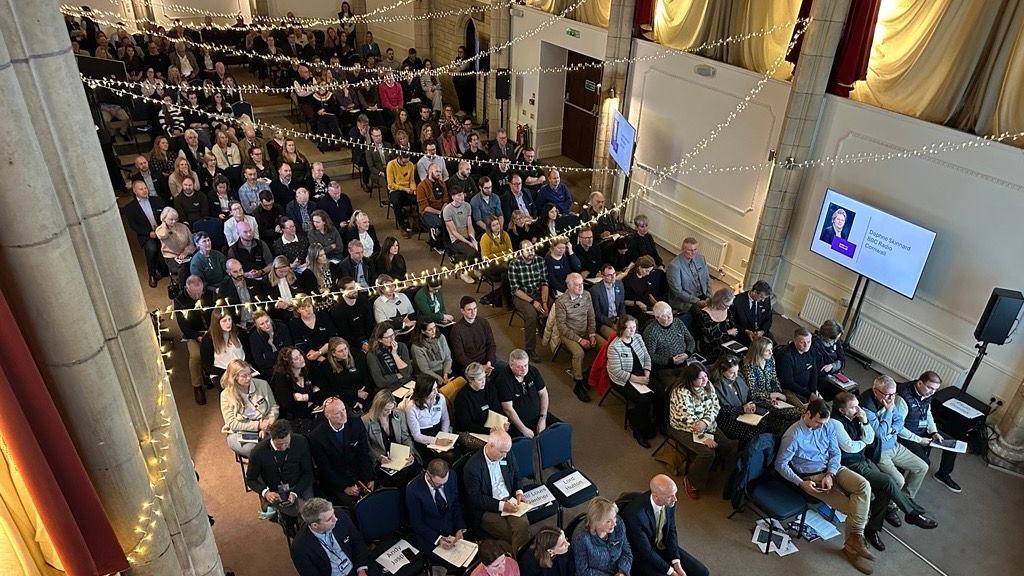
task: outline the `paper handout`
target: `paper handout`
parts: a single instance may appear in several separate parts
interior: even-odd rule
[[[755,413],[745,413],[737,417],[737,421],[741,422],[745,424],[753,426],[757,426],[760,422],[763,419],[764,415]]]
[[[530,503],[526,501],[518,502],[518,509],[514,512],[510,512],[502,511],[501,516],[507,516],[520,517],[527,513],[531,509],[533,508]]]
[[[463,539],[458,541],[452,548],[446,549],[438,545],[433,551],[437,556],[456,567],[468,567],[476,555],[478,550],[478,545]]]
[[[389,461],[381,465],[382,468],[398,471],[406,467],[408,459],[411,453],[411,448],[403,444],[392,442],[390,446],[389,455]]]
[[[429,448],[439,452],[442,452],[450,450],[454,447],[459,435],[443,431],[436,434],[434,443],[427,446]],[[449,442],[444,443],[445,439]]]
[[[488,410],[487,419],[484,426],[489,429],[494,429],[505,430],[508,425],[509,421],[507,417],[492,410]]]

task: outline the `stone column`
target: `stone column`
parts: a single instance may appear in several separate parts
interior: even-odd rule
[[[415,35],[414,40],[418,55],[422,59],[430,58],[433,63],[432,52],[432,24],[430,19],[419,19],[414,22]],[[434,4],[433,0],[419,0],[413,4],[413,12],[415,16],[420,17],[434,12]],[[439,64],[434,63],[435,67]]]
[[[502,101],[497,100],[496,84],[498,77],[495,73],[482,78],[488,85],[488,98],[484,105],[488,108],[489,128],[488,140],[493,138],[499,128],[509,129],[511,139],[515,138],[515,128],[507,126],[506,118],[510,117],[511,112],[510,107],[512,103],[511,99],[504,102],[504,118],[501,114]],[[511,24],[510,11],[508,7],[486,11],[487,22],[489,27],[490,43],[491,48],[508,43]],[[505,69],[510,68],[511,51],[515,48],[511,46],[502,50],[496,51],[490,55],[490,70]]]
[[[852,0],[815,0],[811,8],[812,21],[803,37],[802,49],[792,82],[792,87],[778,145],[776,146],[777,158],[792,158],[797,162],[807,159],[811,153],[837,48]],[[776,168],[769,183],[767,195],[760,218],[745,279],[745,285],[749,286],[759,279],[774,282],[780,263],[794,209],[798,201],[805,169]]]
[[[39,166],[26,172],[32,176],[5,176],[4,181],[38,181],[40,190],[5,194],[5,201],[50,202],[50,209],[31,208],[10,209],[10,230],[38,227],[37,219],[17,219],[29,210],[49,216],[58,233],[32,249],[42,250],[31,264],[15,267],[19,273],[11,283],[29,304],[49,290],[54,293],[41,301],[47,309],[22,318],[36,328],[43,355],[63,353],[65,346],[51,342],[54,325],[63,328],[60,335],[77,343],[84,337],[96,339],[92,357],[103,366],[64,382],[53,372],[55,392],[79,451],[127,441],[134,446],[125,450],[123,462],[141,467],[148,497],[123,501],[119,478],[101,478],[109,466],[84,458],[105,506],[124,507],[129,521],[110,514],[127,551],[135,548],[142,535],[131,530],[142,503],[161,495],[153,539],[136,563],[138,573],[206,575],[223,573],[172,396],[159,391],[163,373],[159,361],[159,348],[142,295],[115,201],[94,134],[80,128],[93,126],[81,85],[67,81],[78,76],[66,36],[51,34],[61,17],[52,3],[17,3],[6,13],[0,5],[0,25],[14,60],[18,83],[10,93],[34,105],[16,118],[25,126],[8,131],[23,147],[27,141],[37,150]],[[104,412],[82,422],[75,419],[83,392]],[[48,242],[65,241],[67,261],[52,266]],[[24,169],[25,154],[15,156],[16,163],[3,166],[2,171]],[[118,416],[127,418],[128,430],[110,428]],[[84,316],[84,322],[67,321],[59,315],[71,312]],[[44,323],[33,322],[36,317],[50,320]],[[172,542],[175,554],[167,554]],[[147,475],[146,460],[152,463]]]
[[[1019,474],[1024,474],[1024,381],[1022,381],[1008,405],[996,428],[1000,437],[991,445],[988,459],[991,464],[1010,470]]]
[[[626,80],[630,67],[628,63],[621,62],[604,66],[602,73],[600,114],[593,163],[593,168],[608,168],[616,166],[607,152],[611,134],[612,109],[622,110],[625,97]],[[611,0],[605,59],[624,59],[629,57],[631,48],[635,0]],[[604,193],[608,206],[621,200],[621,190],[612,190],[615,182],[615,173],[592,172],[592,190]],[[611,89],[615,90],[616,98],[608,98]]]

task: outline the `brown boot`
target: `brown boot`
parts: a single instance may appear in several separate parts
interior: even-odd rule
[[[859,556],[868,560],[875,560],[875,557],[868,548],[864,536],[861,534],[853,534],[848,537],[845,544],[845,548],[855,553]]]
[[[855,552],[851,550],[849,546],[844,546],[843,552],[847,559],[853,567],[863,574],[870,575],[873,573],[873,566],[872,562],[862,557]]]

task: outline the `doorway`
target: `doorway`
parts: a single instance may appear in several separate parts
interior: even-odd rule
[[[601,98],[599,85],[601,81],[601,68],[597,65],[600,61],[572,51],[568,51],[566,62],[568,69],[566,73],[565,96],[563,107],[563,124],[561,146],[562,154],[586,167],[592,167],[599,121]],[[586,67],[573,69],[581,64]]]
[[[457,76],[453,77],[460,109],[472,116],[476,111],[477,79],[476,74],[466,76]],[[471,17],[466,21],[464,37],[464,58],[469,59],[477,55],[480,50],[478,34],[475,21]],[[480,71],[480,59],[474,59],[461,69],[465,71]]]

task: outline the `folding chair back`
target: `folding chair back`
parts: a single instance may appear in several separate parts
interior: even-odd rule
[[[355,514],[360,531],[368,542],[374,542],[391,534],[400,529],[402,522],[401,498],[398,488],[381,488],[372,492],[360,500],[355,507]]]
[[[522,437],[513,439],[511,451],[516,461],[519,474],[523,479],[533,479],[535,473],[534,462],[534,443],[533,439]]]
[[[572,426],[564,421],[554,424],[546,429],[537,438],[538,448],[540,455],[540,466],[541,470],[568,463],[572,466]]]

